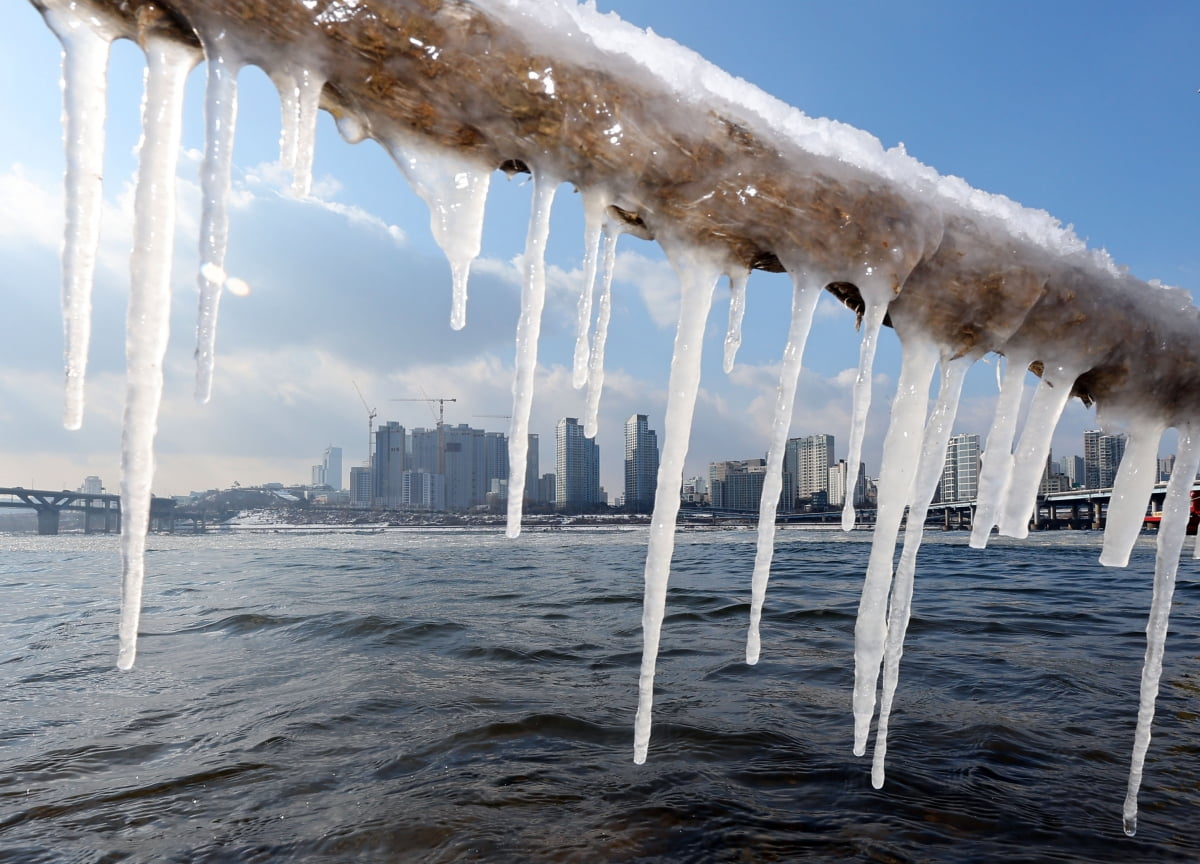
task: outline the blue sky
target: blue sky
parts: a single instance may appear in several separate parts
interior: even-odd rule
[[[675,40],[803,111],[858,126],[945,173],[1051,213],[1137,274],[1200,292],[1200,167],[1200,74],[1194,48],[1200,13],[1195,3],[1035,2],[996,3],[751,0],[734,6],[709,0],[597,0],[598,7]],[[482,258],[473,272],[467,328],[449,330],[449,269],[430,237],[426,210],[380,147],[371,142],[347,145],[324,114],[317,134],[315,199],[300,202],[283,195],[278,167],[279,99],[260,70],[243,70],[235,174],[237,197],[227,269],[251,285],[250,296],[223,299],[214,400],[203,407],[192,400],[198,155],[202,142],[202,68],[188,81],[171,344],[158,442],[158,494],[269,481],[304,482],[326,444],[343,446],[347,465],[359,464],[366,450],[366,414],[351,382],[356,382],[383,419],[427,427],[434,417],[424,404],[388,400],[421,395],[455,397],[445,419],[503,431],[508,413],[518,290],[512,259],[521,252],[531,192],[528,182],[493,178]],[[73,489],[90,473],[116,488],[119,461],[130,196],[143,64],[137,48],[118,42],[111,63],[105,218],[84,429],[62,430],[58,255],[62,172],[58,43],[32,7],[18,2],[0,12],[1,110],[8,123],[0,142],[0,283],[7,325],[0,349],[0,484]],[[706,341],[706,364],[686,475],[704,473],[709,460],[763,456],[786,324],[787,280],[758,272],[750,280],[744,344],[734,373],[724,376],[720,363],[729,292],[719,286]],[[655,245],[622,239],[600,433],[602,481],[612,496],[621,493],[622,423],[632,413],[647,413],[661,434],[671,343],[674,278]],[[584,395],[569,384],[575,301],[583,250],[579,197],[563,186],[556,204],[549,256],[552,269],[531,429],[541,434],[541,471],[553,471],[553,426],[561,416],[583,416]],[[791,434],[833,433],[844,457],[857,340],[850,313],[823,299],[807,354]],[[876,365],[878,382],[865,450],[868,473],[874,476],[899,360],[889,333]],[[954,431],[986,433],[995,390],[993,366],[976,366]],[[1081,453],[1081,431],[1096,424],[1093,413],[1073,403],[1055,439],[1055,454]]]

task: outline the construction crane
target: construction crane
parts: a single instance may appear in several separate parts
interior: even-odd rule
[[[421,401],[431,404],[436,401],[439,406],[436,418],[437,424],[436,428],[437,436],[438,460],[438,473],[444,475],[445,471],[444,409],[445,402],[457,402],[456,397],[433,397],[423,396],[421,397],[407,397],[393,398],[388,401]]]
[[[373,422],[377,415],[376,409],[369,406],[356,382],[352,380],[352,383],[362,402],[363,406],[366,410],[368,415],[368,443],[366,465],[369,469],[371,465],[371,455],[373,431]]]

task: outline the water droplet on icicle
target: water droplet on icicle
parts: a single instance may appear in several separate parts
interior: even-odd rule
[[[641,765],[646,760],[652,723],[653,686],[680,500],[679,494],[700,381],[703,336],[715,286],[727,265],[702,250],[667,248],[668,256],[681,282],[680,312],[668,385],[668,400],[664,422],[664,438],[644,572],[643,631],[643,652],[639,678],[639,700],[635,721],[634,762]]]
[[[557,179],[547,177],[534,168],[531,214],[522,266],[523,273],[520,315],[516,335],[516,352],[513,389],[513,406],[508,445],[509,451],[510,476],[508,489],[506,534],[510,539],[520,536],[528,446],[528,431],[537,361],[537,350],[546,289],[545,266],[545,250],[549,235],[551,209],[559,183]]]
[[[598,304],[597,318],[589,360],[585,415],[585,437],[594,438],[598,429],[598,412],[605,379],[605,353],[607,336],[611,317],[611,291],[614,272],[617,241],[623,230],[620,224],[610,219],[604,226],[604,237],[601,288]]]
[[[101,23],[81,14],[71,0],[46,0],[43,17],[62,44],[63,121],[66,156],[65,187],[65,226],[62,259],[61,299],[64,330],[65,395],[63,425],[72,430],[81,428],[84,409],[84,392],[91,328],[92,290],[101,219],[108,59],[114,35]]]
[[[885,436],[878,489],[877,518],[855,629],[855,667],[853,701],[855,755],[864,755],[875,704],[878,679],[887,631],[886,606],[892,582],[894,553],[900,524],[911,497],[924,438],[930,382],[939,355],[934,345],[922,337],[910,335],[902,343],[902,364],[888,430]]]
[[[925,435],[911,495],[901,554],[893,579],[887,619],[883,664],[883,679],[872,766],[872,785],[878,789],[884,784],[888,733],[890,714],[898,684],[899,667],[910,617],[917,555],[923,538],[924,524],[928,509],[942,476],[949,440],[960,399],[966,371],[974,361],[968,356],[942,362],[942,372],[937,403],[926,424]]]
[[[469,275],[472,264],[480,253],[487,198],[490,186],[491,172],[483,168],[466,162],[453,153],[437,150],[414,139],[393,137],[385,145],[410,184],[429,208],[431,232],[450,264],[453,284],[450,323],[451,329],[460,330],[465,326]]]
[[[746,650],[746,663],[757,664],[761,652],[760,621],[773,553],[777,507],[782,490],[783,460],[794,407],[796,386],[802,366],[804,351],[817,302],[828,279],[816,279],[803,271],[792,271],[793,295],[790,327],[782,358],[779,382],[776,389],[775,409],[761,497],[757,533],[756,553],[752,577],[752,598]],[[745,280],[741,284],[744,297]]]
[[[585,221],[585,242],[584,275],[577,310],[576,342],[574,351],[572,384],[575,389],[580,389],[587,382],[589,369],[589,345],[588,341],[594,293],[598,270],[601,243],[606,211],[610,200],[607,193],[596,190],[588,190],[583,193],[583,205]]]
[[[1192,486],[1200,465],[1200,446],[1193,427],[1185,426],[1179,430],[1179,442],[1176,463],[1168,482],[1156,544],[1155,574],[1151,607],[1147,628],[1147,644],[1139,691],[1139,707],[1126,797],[1123,808],[1123,827],[1126,834],[1133,837],[1137,829],[1138,794],[1142,779],[1145,757],[1148,749],[1162,669],[1162,662],[1177,571],[1190,514]]]
[[[727,331],[724,346],[723,371],[727,374],[732,372],[735,362],[736,356],[742,342],[742,324],[745,310],[746,288],[749,276],[748,270],[734,275],[730,275],[730,301]]]
[[[131,280],[127,320],[127,387],[122,444],[121,512],[122,516],[121,548],[123,573],[118,668],[128,671],[134,663],[143,584],[145,540],[150,518],[151,490],[154,473],[154,441],[163,385],[162,367],[168,340],[175,213],[175,180],[181,137],[184,88],[187,75],[199,58],[198,52],[164,37],[151,34],[145,45],[148,67],[142,113],[143,126],[134,204],[133,250],[130,261]]]
[[[210,400],[215,362],[216,332],[221,292],[226,280],[225,265],[229,231],[228,202],[230,192],[233,150],[237,113],[237,76],[241,63],[229,57],[223,33],[211,42],[205,40],[208,68],[205,102],[206,146],[200,173],[202,206],[200,229],[200,268],[198,276],[199,297],[196,342],[196,366],[195,399],[203,404]]]

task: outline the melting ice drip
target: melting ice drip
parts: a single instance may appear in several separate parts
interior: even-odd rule
[[[889,719],[910,611],[924,517],[938,482],[967,367],[990,350],[1008,358],[993,423],[986,442],[972,546],[983,547],[993,527],[1008,536],[1025,536],[1053,430],[1080,374],[1089,368],[1086,355],[1051,357],[1021,329],[1026,308],[988,342],[967,349],[930,338],[919,305],[906,302],[930,283],[913,276],[921,245],[942,243],[935,230],[901,239],[878,260],[862,261],[834,274],[799,250],[778,253],[794,284],[791,324],[781,360],[751,588],[747,662],[756,663],[761,651],[759,625],[770,568],[782,462],[807,337],[820,290],[835,280],[857,284],[864,304],[862,344],[853,400],[848,489],[854,489],[871,393],[873,357],[881,326],[889,315],[902,344],[902,368],[884,445],[877,520],[855,632],[854,753],[863,755],[880,695],[871,782],[882,786]],[[137,181],[127,340],[128,382],[122,451],[123,571],[119,667],[128,670],[134,662],[153,465],[153,445],[162,388],[175,204],[173,193],[179,147],[184,78],[202,54],[151,32],[143,39],[148,65]],[[727,274],[732,296],[725,356],[726,372],[732,368],[741,338],[747,271],[725,251],[692,244],[660,230],[660,240],[680,280],[681,303],[669,384],[664,443],[645,566],[644,641],[633,759],[644,762],[649,747],[655,666],[664,614],[682,477],[700,378],[702,340],[716,283]],[[67,202],[62,288],[66,343],[66,426],[81,424],[92,282],[98,230],[107,51],[120,30],[78,0],[33,0],[62,42]],[[201,220],[196,398],[206,402],[211,392],[218,301],[223,284],[238,71],[244,61],[223,30],[196,27],[208,66]],[[490,170],[426,143],[394,136],[383,142],[430,209],[433,234],[450,261],[454,287],[451,327],[465,325],[468,273],[479,249]],[[1137,800],[1159,681],[1171,597],[1190,508],[1191,481],[1200,466],[1200,444],[1193,424],[1180,422],[1180,446],[1162,517],[1135,741],[1123,818],[1127,834],[1136,830]],[[510,451],[509,537],[520,534],[527,437],[545,286],[544,253],[559,175],[533,164],[533,205],[522,266],[523,286],[517,335]],[[628,223],[613,219],[609,190],[585,187],[585,278],[580,300],[572,383],[588,386],[585,434],[594,436],[602,387],[616,243]],[[1136,405],[1108,407],[1130,419],[1130,442],[1115,485],[1101,563],[1126,565],[1149,496],[1158,441],[1168,422],[1138,414]],[[325,79],[321,69],[288,61],[266,70],[280,89],[283,120],[280,160],[293,171],[293,191],[303,197],[310,188],[316,112]],[[565,3],[558,10],[599,45],[628,39],[629,25]],[[1013,219],[1013,210],[946,178],[944,184],[987,219],[999,209]],[[1022,429],[1016,427],[1026,371],[1036,360],[1042,377]],[[645,54],[690,71],[697,58],[656,44]],[[527,75],[555,99],[555,73],[543,65]],[[338,129],[352,142],[368,132],[353,116],[341,116]],[[520,0],[492,0],[497,14],[523,14]],[[941,380],[936,405],[929,410],[928,389],[938,366]],[[1045,229],[1037,216],[1018,229],[1032,237]],[[853,497],[849,496],[842,527],[854,526]],[[898,565],[892,563],[903,523],[905,536]],[[753,88],[738,92],[748,103],[761,104]],[[606,131],[615,143],[623,133],[616,124]]]

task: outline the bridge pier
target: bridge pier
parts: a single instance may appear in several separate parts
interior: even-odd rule
[[[60,511],[56,508],[37,509],[38,535],[56,535],[59,533]]]

